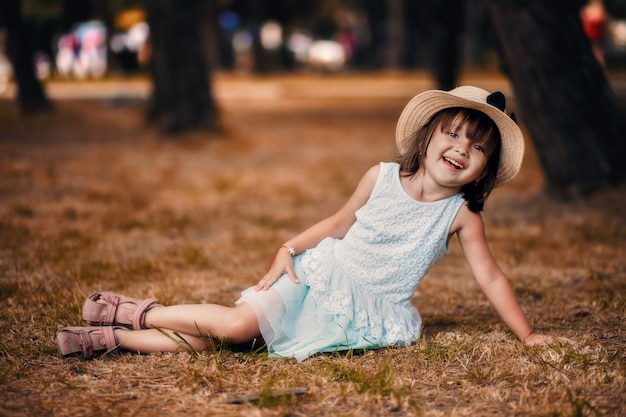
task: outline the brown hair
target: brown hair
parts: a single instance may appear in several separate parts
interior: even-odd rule
[[[468,138],[475,142],[481,141],[488,159],[486,168],[487,174],[476,182],[464,185],[461,190],[470,210],[474,212],[479,212],[483,210],[485,201],[495,186],[497,173],[500,160],[501,137],[498,128],[491,118],[478,110],[456,107],[442,110],[434,115],[427,124],[418,129],[413,135],[412,139],[405,153],[396,157],[396,162],[400,164],[400,169],[407,177],[415,174],[423,164],[423,160],[426,154],[426,150],[435,131],[439,128],[442,132],[449,130],[455,122],[466,125],[466,133]]]

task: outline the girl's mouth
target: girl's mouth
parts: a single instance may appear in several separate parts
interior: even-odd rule
[[[454,168],[459,170],[464,168],[464,165],[461,163],[455,160],[448,157],[443,157],[443,160]]]

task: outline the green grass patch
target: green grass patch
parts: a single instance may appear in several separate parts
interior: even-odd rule
[[[3,282],[1,283],[0,284],[0,302],[6,300],[15,296],[18,292],[19,288],[19,284],[15,282]]]

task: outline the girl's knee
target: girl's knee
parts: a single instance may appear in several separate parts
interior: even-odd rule
[[[230,330],[228,338],[232,343],[243,343],[251,340],[260,335],[258,320],[256,315],[250,307],[246,305],[245,306],[241,305],[234,309],[229,326]]]

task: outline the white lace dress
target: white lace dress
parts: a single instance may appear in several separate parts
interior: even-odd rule
[[[316,247],[294,258],[294,266],[301,283],[295,285],[285,273],[268,291],[257,292],[252,288],[245,290],[237,303],[248,302],[258,316],[262,334],[270,356],[294,358],[301,361],[316,353],[352,349],[374,348],[393,345],[408,345],[420,337],[421,317],[411,303],[416,287],[434,263],[448,252],[448,236],[451,225],[465,199],[459,194],[435,202],[425,203],[417,201],[406,194],[400,182],[399,165],[395,163],[382,163],[379,177],[367,203],[356,212],[356,220],[343,239],[326,238]]]

